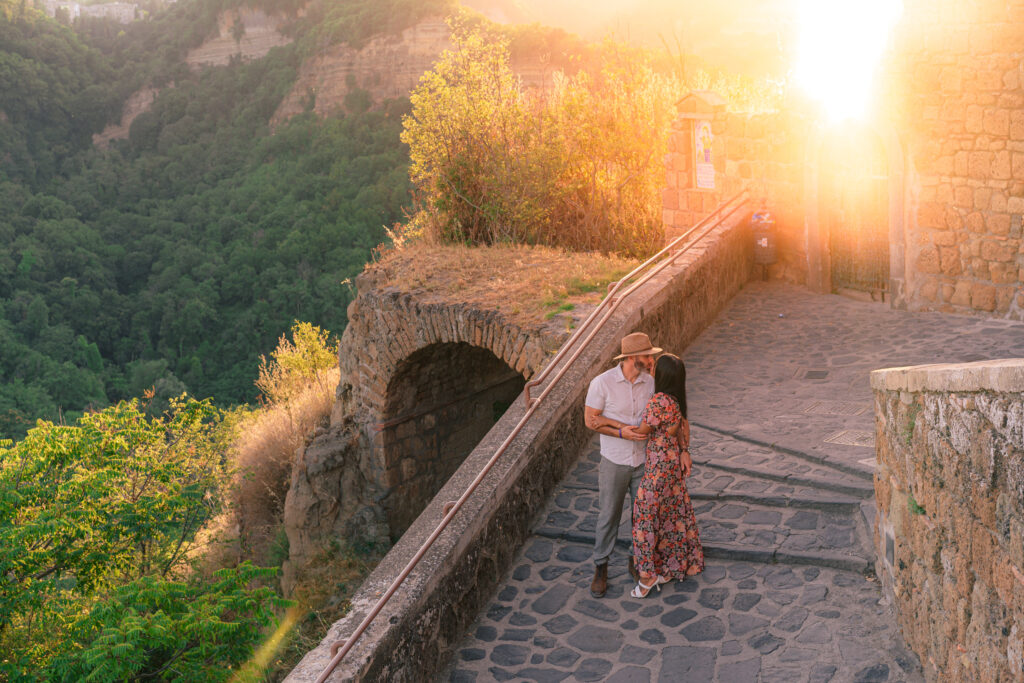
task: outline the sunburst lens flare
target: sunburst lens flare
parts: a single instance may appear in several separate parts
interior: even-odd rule
[[[863,117],[871,97],[873,79],[886,47],[891,31],[904,12],[901,0],[862,0],[856,3],[834,0],[801,0],[799,7],[799,37],[797,62],[794,75],[797,84],[815,99],[821,102],[832,122]]]

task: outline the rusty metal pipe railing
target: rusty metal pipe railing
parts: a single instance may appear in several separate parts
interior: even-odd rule
[[[537,376],[528,381],[524,387],[525,400],[528,406],[531,400],[530,395],[531,388],[543,382],[551,371],[574,344],[583,334],[592,321],[606,308],[612,304],[618,291],[623,284],[686,240],[691,234],[700,229],[733,202],[745,196],[747,191],[744,189],[724,201],[711,213],[692,227],[634,269],[616,283],[601,302],[590,314],[567,341],[561,347],[556,355]]]
[[[318,678],[316,683],[324,683],[402,584],[493,467],[557,383],[587,347],[591,339],[596,335],[626,297],[671,264],[741,206],[742,202],[735,204],[714,223],[692,241],[629,287],[619,297],[615,296],[622,284],[677,246],[680,242],[707,223],[715,216],[746,194],[745,189],[725,201],[710,215],[621,279],[616,284],[579,330],[567,341],[533,384],[543,381],[567,350],[581,337],[583,332],[601,309],[605,309],[604,315],[533,402],[529,398],[528,391],[524,391],[527,411],[457,501],[446,502],[443,507],[444,516],[435,529],[414,555],[349,638],[333,643],[330,649],[332,658]]]

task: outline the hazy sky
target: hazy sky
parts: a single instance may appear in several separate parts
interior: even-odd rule
[[[661,46],[664,40],[675,51],[677,43],[683,45],[686,52],[734,67],[756,68],[767,59],[776,63],[766,67],[775,71],[784,63],[794,47],[795,13],[798,0],[606,0],[465,0],[468,4],[496,18],[518,23],[532,21],[563,28],[586,38],[595,40],[610,34],[617,38],[651,46]]]

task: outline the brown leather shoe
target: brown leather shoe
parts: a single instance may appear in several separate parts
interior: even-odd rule
[[[639,583],[640,578],[638,570],[636,568],[633,555],[628,558],[628,572],[632,578],[635,583]]]
[[[595,567],[594,577],[591,584],[590,591],[592,596],[599,599],[605,595],[607,588],[607,575],[608,565],[605,563]]]

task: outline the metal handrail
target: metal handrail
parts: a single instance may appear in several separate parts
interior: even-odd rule
[[[746,195],[746,190],[742,190],[723,202],[708,216],[617,282],[603,301],[563,346],[541,374],[525,386],[524,395],[527,409],[522,417],[457,501],[446,502],[443,507],[444,516],[430,535],[381,597],[370,612],[347,639],[335,642],[330,649],[332,658],[315,683],[324,683],[376,617],[472,494],[557,383],[586,348],[591,339],[596,335],[626,297],[667,267],[735,212],[744,202],[739,201],[694,239],[627,288],[620,297],[615,296],[625,282],[666,254],[732,204]],[[572,345],[581,338],[584,331],[603,309],[605,314],[534,401],[529,399],[529,387],[543,381]]]
[[[610,306],[617,306],[615,296],[624,283],[669,252],[695,232],[704,226],[728,206],[745,195],[747,191],[744,189],[724,201],[711,213],[622,278],[609,290],[608,294],[561,347],[555,356],[538,375],[525,384],[524,391],[526,403],[530,404],[530,389],[544,381],[548,375],[578,339],[579,340],[588,326],[602,311]],[[642,284],[673,262],[677,256],[686,250],[682,249],[671,258],[636,284]],[[702,233],[686,249],[704,237]],[[637,287],[635,286],[622,294],[626,296]],[[740,205],[736,205],[726,216],[730,215]],[[715,225],[724,220],[725,215]],[[600,329],[602,323],[595,329]]]

